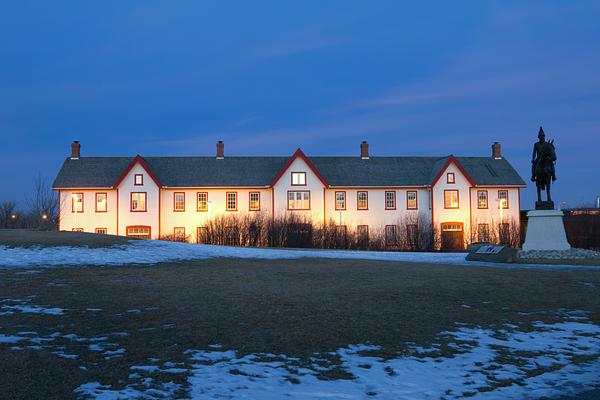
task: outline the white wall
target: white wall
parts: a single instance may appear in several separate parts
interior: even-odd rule
[[[275,201],[274,204],[275,217],[279,217],[288,214],[293,214],[298,216],[311,218],[316,223],[322,223],[324,220],[324,186],[317,176],[299,156],[292,163],[273,188]],[[297,210],[293,211],[287,210],[288,204],[288,191],[310,191],[310,210],[304,211]],[[306,186],[291,186],[291,176],[292,172],[306,172]]]
[[[513,222],[520,226],[520,207],[519,188],[487,187],[474,187],[471,191],[472,217],[474,240],[478,242],[477,231],[477,224],[482,223],[488,223],[491,228],[497,229],[500,222],[511,223]],[[502,214],[498,206],[498,190],[508,190],[508,208],[502,210]],[[488,209],[479,209],[477,194],[478,190],[487,190],[488,194]]]
[[[116,190],[104,189],[88,189],[82,190],[76,189],[74,190],[60,190],[59,203],[59,229],[63,231],[70,231],[76,228],[82,228],[84,232],[89,232],[94,233],[96,228],[106,228],[108,234],[116,234],[116,221],[117,195]],[[83,213],[72,213],[72,197],[73,193],[83,193]],[[95,193],[107,193],[107,212],[96,212],[96,202]]]
[[[457,222],[462,223],[465,240],[470,239],[470,183],[455,164],[451,163],[443,173],[441,177],[432,189],[433,191],[433,205],[434,229],[440,233],[442,223]],[[459,194],[459,209],[444,209],[444,190],[458,190]],[[451,184],[447,183],[446,173],[455,173],[455,183]]]
[[[126,236],[126,227],[140,225],[151,227],[151,235],[153,239],[158,238],[159,232],[159,188],[144,169],[138,163],[132,169],[118,187],[118,208],[119,214],[118,235]],[[146,212],[130,212],[130,194],[133,192],[147,192],[146,202],[147,201]],[[134,178],[135,174],[143,174],[143,186],[138,186],[134,185]]]
[[[186,236],[189,236],[189,241],[196,242],[196,236],[197,228],[206,225],[207,221],[223,215],[226,216],[262,215],[271,217],[272,213],[272,193],[271,188],[264,188],[205,189],[207,188],[187,189],[162,189],[160,194],[161,202],[161,227],[160,231],[161,235],[173,235],[174,227],[184,227]],[[237,199],[238,204],[237,211],[226,211],[226,192],[237,192]],[[174,211],[174,192],[181,192],[185,193],[185,212]],[[208,192],[208,211],[197,211],[197,204],[196,200],[198,192]],[[249,211],[249,192],[260,192],[260,211]]]

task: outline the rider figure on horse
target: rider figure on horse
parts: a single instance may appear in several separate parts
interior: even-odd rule
[[[532,182],[536,181],[536,168],[542,156],[545,152],[545,147],[551,145],[545,141],[545,134],[541,126],[538,135],[539,141],[534,144],[533,152],[532,157],[532,173],[531,180]],[[555,168],[553,160],[552,159],[551,166],[551,173],[552,181],[556,181]]]

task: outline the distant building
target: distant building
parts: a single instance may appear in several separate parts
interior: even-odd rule
[[[202,229],[211,218],[223,215],[264,215],[275,218],[290,214],[308,217],[315,223],[335,222],[341,231],[354,228],[366,236],[371,229],[384,230],[386,239],[392,241],[398,234],[398,221],[413,221],[404,225],[409,231],[416,224],[425,224],[440,235],[441,247],[459,249],[471,241],[487,241],[494,230],[508,230],[511,223],[519,231],[520,190],[526,184],[501,153],[500,143],[493,144],[491,157],[372,157],[367,142],[362,142],[358,156],[320,156],[308,157],[299,149],[290,157],[225,157],[223,142],[218,142],[216,156],[210,157],[80,157],[80,143],[74,141],[70,155],[65,161],[52,187],[59,192],[59,229],[112,234],[155,239],[167,235],[191,237],[190,241],[200,241]]]

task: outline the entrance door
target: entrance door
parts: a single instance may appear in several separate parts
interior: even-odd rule
[[[151,239],[151,227],[149,226],[127,226],[126,229],[126,236],[141,239]]]
[[[441,251],[464,251],[464,238],[463,223],[457,222],[453,222],[449,223],[441,223]]]

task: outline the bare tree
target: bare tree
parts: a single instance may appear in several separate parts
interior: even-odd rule
[[[16,218],[15,210],[16,208],[16,202],[12,201],[5,201],[0,204],[0,228],[4,228],[4,229],[8,228],[13,227],[14,224],[13,219]]]
[[[36,221],[37,223],[35,227],[40,228],[48,229],[52,227],[57,215],[58,207],[58,200],[56,195],[52,190],[49,181],[40,174],[35,177],[34,183],[33,194],[29,200],[29,204],[32,220]]]

